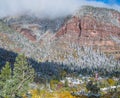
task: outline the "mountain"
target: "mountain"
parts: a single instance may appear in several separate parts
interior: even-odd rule
[[[95,48],[100,48],[100,49],[105,51],[106,50],[118,50],[120,49],[119,45],[120,43],[116,43],[115,38],[118,39],[116,38],[120,39],[120,13],[114,10],[110,9],[103,8],[99,8],[88,6],[84,6],[73,15],[70,20],[66,22],[64,26],[56,33],[56,37],[58,38],[62,37],[61,40],[61,41],[66,40],[64,41],[69,41],[73,42],[74,41],[80,44],[81,45],[93,46]]]
[[[38,61],[42,59],[44,61],[49,59],[51,60],[55,60],[59,58],[55,58],[58,54],[62,56],[61,57],[62,59],[64,52],[62,51],[68,51],[73,52],[74,48],[72,51],[70,46],[74,46],[77,45],[81,47],[83,46],[91,47],[96,50],[99,49],[103,52],[110,54],[115,54],[117,58],[119,58],[120,48],[120,14],[118,11],[111,9],[103,8],[88,6],[83,6],[72,15],[64,17],[58,17],[54,19],[40,18],[35,16],[31,14],[26,14],[22,15],[5,17],[1,19],[0,20],[0,47],[18,53],[24,53],[26,56],[31,57],[38,60]],[[54,54],[54,56],[51,55]]]
[[[110,92],[110,96],[114,97],[118,95],[118,90],[120,77],[120,12],[112,9],[103,8],[88,6],[83,6],[71,15],[65,17],[47,18],[41,18],[30,13],[22,14],[0,18],[0,81],[1,79],[0,86],[0,98],[4,98],[1,96],[5,96],[15,98],[23,98],[19,96],[29,97],[32,96],[36,96],[40,97],[45,96],[49,98],[53,96],[54,98],[58,96],[59,91],[61,98],[67,96],[76,97],[85,95],[93,95],[100,96],[101,93],[103,97],[108,96],[111,89],[113,86],[113,92]],[[67,90],[69,92],[62,92]],[[24,55],[18,55],[22,53]],[[95,85],[99,83],[101,85]],[[18,76],[21,74],[21,77]],[[6,88],[10,88],[9,90]],[[73,92],[78,91],[80,92]]]

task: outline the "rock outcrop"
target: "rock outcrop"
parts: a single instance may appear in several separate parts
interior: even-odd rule
[[[2,19],[1,18],[0,27],[1,31],[0,32],[5,33],[11,41],[13,43],[11,47],[10,43],[7,48],[10,48],[10,50],[14,50],[14,49],[21,52],[25,52],[28,55],[32,55],[34,54],[34,57],[39,58],[39,53],[44,50],[44,53],[50,49],[54,50],[55,46],[60,52],[63,48],[64,49],[68,51],[71,48],[69,47],[70,43],[83,46],[91,46],[95,49],[99,49],[108,53],[112,53],[110,51],[113,53],[118,53],[118,50],[120,50],[120,41],[118,41],[118,39],[120,40],[120,14],[119,12],[112,9],[101,8],[88,6],[84,6],[76,12],[73,15],[54,19],[50,20],[51,19],[41,19],[37,17],[27,15],[19,16],[15,18],[11,18],[9,17]],[[6,39],[2,39],[3,44],[6,43]],[[119,52],[119,56],[120,58],[120,54]],[[31,52],[32,50],[34,53]],[[44,49],[41,48],[46,48]]]
[[[110,49],[108,50],[115,49],[120,49],[120,48],[116,43],[116,42],[112,40],[111,36],[115,36],[119,38],[120,38],[120,13],[114,10],[104,9],[104,11],[103,12],[103,8],[99,8],[91,7],[87,6],[89,7],[82,7],[84,8],[80,10],[66,23],[65,23],[63,27],[56,33],[56,37],[60,39],[60,38],[65,41],[74,41],[80,44],[80,45],[84,45],[93,46],[95,48],[101,48],[103,50]]]

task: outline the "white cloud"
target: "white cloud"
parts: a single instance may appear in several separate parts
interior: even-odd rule
[[[78,0],[0,0],[0,15],[1,17],[11,15],[20,14],[24,12],[25,14],[27,11],[31,11],[34,15],[35,14],[40,17],[50,17],[48,18],[52,17],[52,18],[56,17],[63,16],[71,14],[76,10],[82,6],[85,5],[89,5],[101,7],[105,7],[117,9],[120,9],[120,7],[116,5],[110,6],[106,5],[106,4],[94,1]]]

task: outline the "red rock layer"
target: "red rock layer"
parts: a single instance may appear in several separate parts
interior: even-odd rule
[[[120,37],[120,27],[118,27],[114,25],[109,23],[105,23],[101,21],[101,23],[99,20],[99,22],[93,17],[89,15],[86,16],[81,18],[79,18],[75,16],[70,19],[56,34],[57,39],[58,38],[63,37],[65,38],[61,39],[64,40],[68,41],[67,37],[66,37],[63,36],[68,36],[68,38],[71,34],[71,39],[68,40],[70,40],[74,39],[75,42],[75,37],[77,42],[79,39],[79,44],[85,45],[83,44],[90,45],[101,47],[104,49],[108,48],[109,46],[109,49],[114,49],[118,46],[116,44],[113,40],[112,41],[110,36],[113,35],[111,36],[116,36]]]

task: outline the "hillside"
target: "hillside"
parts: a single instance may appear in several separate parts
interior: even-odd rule
[[[57,32],[56,37],[62,37],[60,41],[69,41],[77,43],[80,45],[83,45],[92,46],[96,49],[100,48],[103,51],[109,50],[108,51],[114,50],[118,50],[120,49],[119,45],[120,43],[117,43],[115,39],[120,39],[120,13],[114,10],[110,9],[103,8],[99,8],[88,6],[84,6],[74,14],[70,20]]]
[[[23,14],[19,15],[5,17],[0,19],[0,81],[0,98],[35,98],[39,97],[40,98],[67,98],[85,98],[99,96],[102,98],[108,97],[107,98],[113,97],[115,98],[119,97],[120,89],[120,34],[120,12],[116,11],[112,9],[103,8],[88,6],[83,6],[71,15],[64,17],[57,17],[53,19],[47,18],[40,18],[30,13]]]
[[[104,68],[107,64],[108,62],[112,67],[112,64],[110,64],[111,58],[107,55],[111,55],[114,56],[119,59],[120,55],[120,45],[119,41],[120,37],[120,13],[116,11],[111,9],[101,8],[89,6],[84,6],[81,8],[72,15],[71,16],[61,17],[54,19],[40,19],[40,18],[30,14],[15,16],[11,16],[2,18],[0,22],[0,44],[1,48],[18,53],[23,53],[28,57],[34,59],[39,62],[52,61],[69,65],[74,64],[74,66],[81,66],[85,65],[90,66],[98,66],[103,64]],[[90,61],[94,58],[94,62]]]

